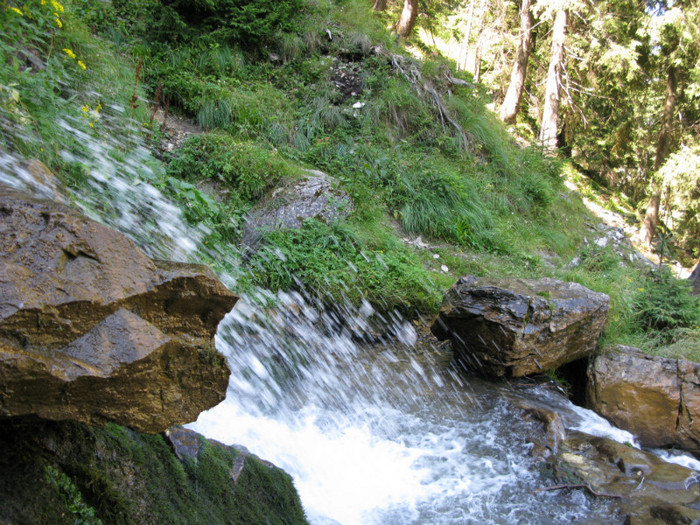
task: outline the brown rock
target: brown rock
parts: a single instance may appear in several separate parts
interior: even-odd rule
[[[650,447],[677,446],[695,452],[700,452],[700,429],[694,421],[700,417],[700,364],[686,361],[647,355],[635,348],[619,346],[598,356],[589,363],[588,374],[587,399],[590,407],[617,426],[635,434],[642,445]]]
[[[491,376],[519,377],[555,368],[593,353],[606,320],[609,303],[608,295],[593,292],[578,284],[546,279],[533,280],[513,279],[495,280],[463,276],[446,294],[438,317],[431,329],[438,339],[452,341],[456,356],[469,366]]]
[[[626,523],[657,524],[695,523],[699,518],[700,486],[697,472],[682,466],[666,462],[651,453],[605,438],[589,436],[579,432],[571,432],[567,438],[561,443],[555,470],[558,476],[568,484],[577,485],[577,480],[590,488],[592,492],[603,495],[607,500],[611,495],[615,504],[627,517]]]
[[[126,237],[54,202],[37,200],[0,186],[0,416],[35,415],[49,419],[74,419],[96,425],[110,420],[147,432],[159,432],[172,425],[193,420],[198,413],[220,402],[225,394],[229,373],[223,357],[213,350],[213,337],[218,323],[238,299],[221,284],[207,267],[188,264],[153,262]]]

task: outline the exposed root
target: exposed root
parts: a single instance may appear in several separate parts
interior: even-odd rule
[[[413,64],[406,64],[407,59],[401,55],[392,54],[390,58],[393,68],[399,71],[421,96],[430,98],[441,120],[443,131],[446,131],[446,123],[449,123],[456,131],[461,139],[465,150],[471,150],[474,143],[473,139],[464,129],[452,116],[449,110],[445,105],[441,96],[429,81],[424,80],[418,68]],[[453,79],[453,83],[457,84],[456,79]]]

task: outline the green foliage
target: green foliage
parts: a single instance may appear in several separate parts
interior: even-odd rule
[[[45,479],[51,485],[58,495],[59,499],[63,501],[67,513],[74,518],[73,525],[101,525],[102,521],[95,516],[95,509],[86,505],[78,488],[68,476],[51,465],[45,466]]]
[[[0,91],[0,147],[27,157],[39,158],[69,184],[82,180],[80,161],[89,155],[86,141],[79,138],[82,134],[96,141],[109,142],[121,140],[126,147],[132,134],[140,132],[131,124],[125,125],[124,116],[143,122],[147,119],[145,107],[129,108],[131,96],[142,97],[141,87],[134,87],[134,64],[101,41],[93,39],[80,19],[76,17],[71,3],[32,0],[21,4],[21,8],[5,4],[0,7]],[[65,132],[70,127],[74,132]]]
[[[292,289],[298,286],[325,294],[335,300],[347,299],[358,305],[364,299],[388,311],[396,308],[408,312],[414,309],[421,311],[432,311],[440,304],[441,296],[422,265],[418,265],[409,251],[396,242],[389,246],[378,247],[363,244],[349,228],[340,224],[328,225],[313,219],[308,219],[301,229],[280,230],[267,235],[265,247],[252,256],[249,264],[253,271],[256,284],[272,289]]]
[[[162,8],[154,15],[156,34],[161,38],[169,40],[178,38],[177,31],[187,28],[189,32],[208,33],[220,41],[235,42],[250,46],[261,46],[273,39],[276,32],[291,30],[296,19],[304,7],[304,2],[300,0],[207,0],[196,2],[180,0],[169,0],[162,3]]]
[[[250,202],[258,199],[279,180],[295,178],[301,173],[300,169],[280,156],[276,151],[262,147],[256,143],[236,141],[230,135],[213,133],[192,136],[175,155],[169,163],[167,169],[167,175],[192,182],[206,180],[218,181],[227,189],[236,193],[244,200]]]
[[[685,281],[676,279],[667,268],[663,268],[649,273],[644,281],[644,286],[639,288],[634,301],[634,321],[645,331],[654,330],[662,333],[669,338],[676,329],[697,327],[700,322],[700,303],[697,297],[692,295],[690,285]]]

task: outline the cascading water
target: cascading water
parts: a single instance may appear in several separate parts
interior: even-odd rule
[[[413,325],[394,315],[381,321],[391,335],[381,342],[358,344],[357,335],[369,334],[370,305],[357,309],[342,304],[329,310],[320,302],[297,293],[274,293],[262,290],[243,298],[219,327],[216,347],[228,358],[232,372],[227,400],[204,414],[190,427],[213,439],[242,446],[292,473],[312,524],[408,524],[569,523],[597,516],[603,518],[611,511],[602,503],[593,502],[582,493],[533,492],[553,482],[541,463],[531,456],[530,436],[537,432],[534,424],[522,418],[513,400],[520,397],[548,398],[572,429],[585,426],[588,432],[614,434],[615,430],[548,391],[514,389],[468,378],[449,364],[449,351],[420,341]],[[86,146],[86,157],[78,159],[90,171],[89,194],[71,196],[91,216],[132,236],[152,257],[193,260],[203,249],[198,230],[187,227],[173,205],[143,179],[149,162],[148,152],[137,144],[127,156],[122,146],[80,135]],[[0,157],[0,181],[42,195],[47,193],[12,155]],[[207,247],[209,257],[224,258],[228,252]],[[119,164],[110,161],[114,148],[120,148]],[[64,126],[67,133],[81,133],[67,121]],[[235,289],[235,277],[225,276],[224,281]],[[631,441],[630,435],[619,435],[617,439]],[[235,260],[228,267],[239,267]]]
[[[324,334],[324,327],[337,326],[338,312],[331,314],[297,294],[279,294],[280,306],[272,316],[252,305],[235,309],[220,326],[216,346],[227,355],[235,373],[225,402],[200,416],[192,428],[224,443],[240,443],[292,473],[312,524],[498,523],[564,523],[595,513],[583,495],[554,496],[545,494],[533,495],[532,491],[548,483],[529,453],[528,437],[534,430],[530,422],[520,421],[504,390],[471,377],[468,383],[446,363],[450,355],[435,348],[416,346],[414,328],[397,318],[390,321],[399,341],[380,345],[357,345],[346,330],[336,329]],[[346,307],[341,317],[354,328],[367,324],[361,313]]]

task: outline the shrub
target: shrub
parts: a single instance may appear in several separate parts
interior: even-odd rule
[[[700,321],[700,304],[697,297],[691,295],[691,289],[687,282],[675,278],[667,267],[663,267],[648,274],[634,301],[634,318],[638,325],[646,331],[655,330],[666,334],[665,340],[672,338],[672,330],[695,327]]]
[[[175,35],[187,37],[194,34],[210,34],[219,42],[238,43],[248,47],[261,46],[273,40],[277,31],[288,31],[293,28],[295,19],[304,8],[304,0],[206,0],[194,2],[183,0],[165,0],[153,11],[155,35],[163,40],[169,40]]]

